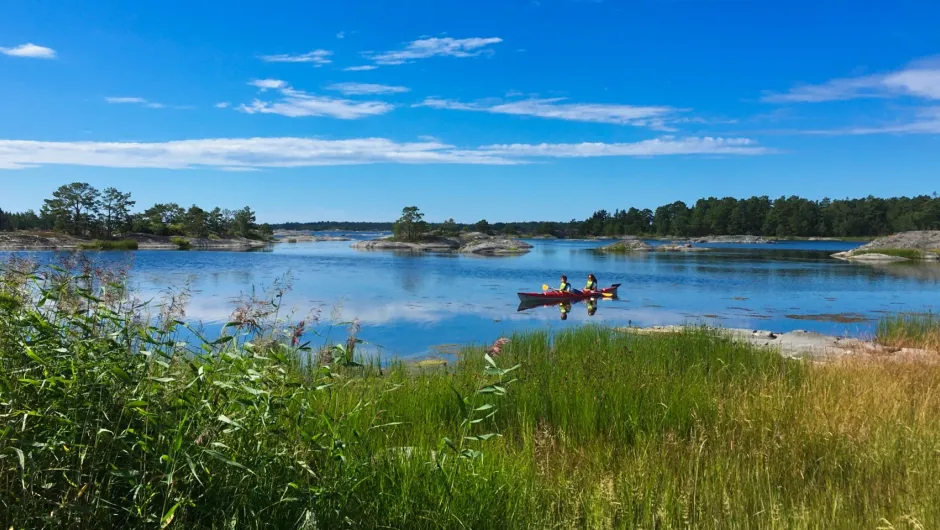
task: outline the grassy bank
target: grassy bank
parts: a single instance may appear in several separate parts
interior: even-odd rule
[[[93,240],[88,243],[79,243],[78,248],[85,250],[137,250],[139,246],[137,240],[128,239],[126,240]]]
[[[713,332],[697,329],[654,336],[590,327],[556,334],[532,333],[515,337],[495,358],[469,347],[448,370],[354,362],[355,327],[345,345],[300,343],[304,329],[283,324],[278,293],[239,305],[221,337],[179,341],[197,334],[180,323],[184,303],[175,296],[151,315],[124,290],[121,278],[86,263],[72,264],[77,276],[20,263],[5,268],[0,295],[0,521],[4,528],[646,528],[930,528],[940,525],[940,391],[940,369],[935,365],[848,362],[814,366],[735,343]]]
[[[932,313],[925,313],[921,314],[900,314],[894,317],[883,319],[879,324],[877,332],[877,339],[879,343],[889,347],[922,349],[936,351],[940,351],[940,316]]]

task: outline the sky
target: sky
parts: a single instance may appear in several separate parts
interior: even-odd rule
[[[940,190],[940,8],[936,1],[602,0],[520,0],[347,2],[124,2],[105,0],[97,2],[6,2],[0,5],[0,209],[36,209],[61,184],[78,181],[130,191],[141,207],[161,201],[232,208],[251,205],[262,222],[395,219],[405,205],[419,205],[428,220],[501,221],[582,219],[598,209],[643,208],[712,196],[797,195],[814,199],[929,194]]]

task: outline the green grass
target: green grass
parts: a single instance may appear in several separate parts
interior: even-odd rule
[[[449,368],[351,363],[349,346],[293,344],[279,312],[279,297],[239,308],[221,338],[200,340],[176,321],[182,310],[175,299],[154,320],[144,320],[120,281],[86,268],[78,277],[51,270],[19,274],[8,268],[0,285],[0,481],[0,522],[3,528],[603,528],[929,528],[940,526],[940,458],[940,366],[872,362],[809,364],[736,343],[713,331],[691,328],[679,333],[653,335],[594,327],[517,335],[493,361],[481,349],[465,348]]]
[[[869,254],[880,254],[914,260],[921,259],[924,257],[924,252],[917,249],[866,249],[864,250],[857,250],[852,253],[856,255]]]
[[[94,240],[87,243],[78,244],[80,249],[89,250],[138,250],[138,242],[135,240],[129,239],[127,240]]]
[[[911,314],[901,313],[895,316],[883,318],[879,323],[876,336],[879,343],[890,347],[927,349],[940,352],[940,316],[933,313]]]
[[[177,246],[179,250],[190,250],[192,247],[190,240],[184,237],[176,236],[171,238],[171,242]]]

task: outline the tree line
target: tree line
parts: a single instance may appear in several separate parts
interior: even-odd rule
[[[573,219],[567,222],[489,222],[482,220],[472,224],[456,223],[453,219],[440,223],[431,223],[405,215],[395,223],[365,223],[372,231],[412,231],[401,235],[406,238],[413,237],[415,226],[419,226],[419,232],[453,234],[463,231],[475,231],[523,236],[586,237],[613,237],[626,235],[698,237],[716,235],[747,235],[773,237],[874,237],[912,230],[940,230],[940,200],[935,193],[931,196],[880,198],[871,196],[858,199],[824,199],[816,201],[794,196],[771,199],[766,196],[738,199],[729,197],[701,199],[691,206],[681,201],[661,206],[653,210],[632,208],[610,212],[601,209],[583,221]],[[274,226],[321,230],[338,229],[355,230],[358,223],[295,223]],[[410,214],[419,214],[416,208]]]
[[[67,233],[77,237],[111,239],[135,233],[170,236],[211,237],[240,236],[250,238],[266,238],[272,233],[270,226],[257,224],[255,212],[248,206],[237,210],[230,210],[217,207],[207,210],[195,205],[185,208],[175,203],[160,203],[140,212],[133,212],[136,203],[129,192],[123,192],[113,187],[100,191],[87,183],[76,182],[59,187],[44,203],[38,214],[31,210],[16,213],[0,210],[0,231],[27,230],[45,230]]]
[[[913,230],[940,230],[940,197],[930,196],[883,198],[869,197],[858,199],[831,200],[827,198],[819,201],[792,196],[772,200],[766,196],[743,199],[727,198],[714,198],[700,199],[691,207],[680,201],[659,207],[655,211],[634,209],[618,210],[611,214],[603,210],[596,212],[577,227],[577,234],[594,236],[639,235],[665,235],[689,237],[716,235],[748,235],[772,237],[873,237]]]

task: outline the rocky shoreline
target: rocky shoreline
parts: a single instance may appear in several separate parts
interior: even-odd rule
[[[711,249],[700,247],[694,247],[690,244],[678,244],[653,246],[640,239],[631,238],[626,239],[595,249],[597,252],[608,253],[623,253],[646,252],[698,252],[707,251]]]
[[[422,253],[455,253],[488,256],[507,256],[527,254],[533,246],[521,240],[513,238],[487,235],[475,232],[460,235],[456,237],[438,237],[420,242],[410,242],[396,241],[390,237],[352,243],[351,248],[361,250],[398,251]]]
[[[183,239],[187,241],[190,249],[201,250],[240,251],[258,249],[267,246],[267,242],[237,237],[233,238],[199,238],[172,236],[162,236],[146,234],[128,234],[120,239],[136,241],[138,246],[137,250],[179,250],[180,246],[175,240]],[[64,234],[48,232],[30,232],[26,233],[0,233],[0,250],[11,251],[52,250],[77,250],[89,245],[93,241]]]
[[[889,348],[875,342],[853,338],[831,336],[802,330],[780,333],[762,330],[755,330],[732,328],[713,328],[721,332],[728,333],[733,340],[760,347],[775,348],[781,356],[792,358],[807,358],[813,360],[832,360],[848,356],[871,357],[902,359],[918,358],[936,362],[940,361],[939,352],[909,348]],[[655,326],[643,328],[625,327],[617,330],[625,332],[641,334],[678,333],[688,329],[681,326]]]
[[[926,261],[940,261],[940,229],[931,231],[916,231],[904,232],[876,239],[854,250],[832,254],[833,258],[850,261],[890,263],[921,260]]]

